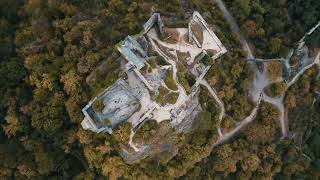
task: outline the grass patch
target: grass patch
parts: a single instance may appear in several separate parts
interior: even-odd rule
[[[170,93],[166,96],[166,98],[169,104],[175,104],[179,96],[179,93],[172,92]]]
[[[162,106],[163,106],[168,103],[171,104],[177,103],[176,102],[179,96],[179,93],[173,92],[169,92],[165,87],[161,86],[160,85],[159,91],[159,95],[155,97],[155,95],[153,94],[151,94],[152,98],[158,103]]]
[[[159,94],[155,99],[156,102],[163,106],[164,105],[166,104],[166,100],[165,96],[170,92],[165,88],[166,87],[160,86],[159,90]]]
[[[178,72],[177,74],[179,81],[189,95],[191,92],[191,88],[195,81],[195,79],[191,77],[193,77],[193,75],[188,72],[187,71],[186,67],[181,63],[180,62],[177,64]]]
[[[211,57],[215,55],[217,52],[216,50],[212,49],[206,49],[207,54]]]
[[[152,69],[156,69],[157,68],[156,57],[152,56],[154,57],[150,57],[148,61],[148,63]]]
[[[176,90],[178,90],[178,88],[175,81],[174,82],[173,75],[173,71],[171,70],[170,69],[167,73],[165,78],[164,81],[168,88],[175,91]]]
[[[183,72],[178,72],[177,76],[178,76],[179,81],[188,94],[192,93],[191,92],[191,88],[190,85],[189,85],[187,80],[185,76],[185,73]]]
[[[87,77],[86,81],[92,89],[97,89],[101,88],[104,89],[110,86],[123,75],[123,71],[121,69],[120,63],[120,59],[119,59],[116,55],[116,54],[111,57],[103,62]]]

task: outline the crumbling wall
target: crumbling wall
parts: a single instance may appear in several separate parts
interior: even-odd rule
[[[143,29],[143,34],[147,33],[155,24],[157,25],[161,34],[165,33],[164,32],[164,25],[161,19],[161,17],[159,13],[154,13],[149,19],[143,26],[144,30]]]

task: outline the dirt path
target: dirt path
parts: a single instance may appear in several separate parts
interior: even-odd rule
[[[285,95],[283,94],[279,97],[273,97],[267,96],[263,91],[263,101],[267,102],[271,104],[272,104],[278,108],[280,112],[280,118],[279,118],[282,131],[282,138],[287,137],[288,133],[288,130],[285,119],[285,110],[283,100]]]
[[[252,113],[239,124],[235,129],[230,132],[225,134],[220,138],[216,144],[222,143],[226,141],[239,131],[244,126],[253,120],[256,112],[259,109],[260,101],[263,100],[270,103],[274,105],[278,108],[280,112],[280,116],[279,120],[281,124],[281,126],[283,137],[287,137],[288,133],[288,121],[286,118],[286,114],[284,105],[283,101],[285,93],[279,97],[274,98],[266,95],[262,90],[273,82],[266,77],[265,66],[263,72],[260,72],[255,66],[255,73],[256,75],[253,82],[252,88],[250,93],[253,101],[258,103],[254,109],[253,109]],[[261,58],[257,59],[254,57],[252,52],[244,35],[241,31],[235,20],[227,9],[225,5],[222,0],[215,0],[219,8],[222,12],[225,18],[231,26],[232,31],[239,35],[243,48],[247,53],[247,59],[257,62],[262,62],[262,63],[275,60],[276,61],[286,61],[286,65],[289,65],[289,58],[292,56],[293,50],[286,59],[281,58],[273,59],[263,59]],[[300,71],[291,81],[287,83],[288,87],[294,84],[304,72],[316,64],[320,67],[320,59],[319,61],[320,51],[316,57],[313,63],[306,66],[302,69]],[[316,28],[320,27],[320,20],[318,24],[308,31],[299,42],[298,48],[300,48],[305,44],[304,40],[306,36],[311,35],[316,29]]]
[[[131,130],[129,142],[129,146],[134,149],[135,152],[139,152],[140,150],[140,149],[136,147],[135,143],[133,143],[133,138],[135,134],[135,132]]]
[[[179,94],[179,96],[176,104],[178,104],[183,101],[184,102],[186,100],[187,94],[185,90],[181,84],[180,84],[178,79],[177,76],[177,71],[178,73],[177,67],[175,61],[171,59],[163,52],[160,49],[154,42],[155,41],[150,38],[149,40],[157,52],[172,66],[173,72],[173,79],[175,82],[178,88]],[[178,105],[174,105],[176,106]]]
[[[226,142],[227,141],[239,132],[250,123],[254,120],[257,114],[260,104],[260,103],[262,99],[262,94],[260,94],[260,97],[255,107],[251,112],[250,115],[245,118],[238,124],[236,128],[235,128],[231,131],[227,133],[223,134],[223,136],[218,139],[218,141],[212,146],[214,147],[218,145]]]
[[[227,141],[234,136],[255,119],[261,102],[263,100],[276,106],[280,112],[279,120],[281,124],[283,138],[288,136],[288,122],[283,101],[284,99],[285,93],[278,97],[273,98],[266,95],[263,91],[263,89],[272,83],[266,76],[266,67],[261,73],[255,65],[255,76],[250,94],[254,102],[256,102],[256,106],[252,110],[249,116],[243,119],[232,131],[223,134],[220,127],[218,128],[219,138],[217,142],[212,147],[221,144]],[[187,100],[187,94],[177,77],[177,69],[175,61],[166,55],[155,43],[155,41],[168,48],[182,51],[183,52],[191,52],[191,60],[195,59],[195,54],[198,54],[199,49],[192,47],[188,44],[171,44],[160,41],[155,35],[154,32],[150,31],[149,35],[149,40],[155,49],[173,68],[173,78],[178,88],[179,96],[175,104],[162,107],[158,106],[158,112],[155,112],[155,119],[167,119],[170,115],[171,110],[179,106]],[[229,12],[226,8],[222,0],[216,0],[218,6],[234,32],[239,35],[243,48],[247,53],[247,59],[250,60],[262,62],[266,62],[274,60],[281,61],[288,61],[289,58],[285,59],[281,58],[277,59],[255,59],[247,41],[236,22]],[[225,107],[223,102],[217,95],[216,91],[210,86],[206,80],[202,79],[198,81],[200,85],[204,85],[215,100],[220,108],[219,121],[221,125],[222,120],[225,115]],[[320,67],[320,53],[319,51],[313,63],[306,66],[287,84],[289,87],[295,83],[303,73],[316,64]],[[312,33],[316,28],[320,26],[320,22],[308,32],[306,34],[299,43],[300,49],[304,44],[304,38]],[[135,132],[131,132],[129,144],[135,151],[139,151],[139,150],[132,141]],[[180,35],[185,33],[185,29],[181,29]],[[179,37],[179,41],[183,37]]]
[[[161,56],[172,66],[173,74],[173,79],[175,82],[177,86],[179,94],[178,98],[175,104],[171,105],[168,104],[164,106],[159,108],[158,112],[154,114],[157,118],[160,118],[164,120],[167,119],[169,119],[171,115],[170,111],[173,109],[177,108],[183,104],[187,99],[188,98],[187,93],[184,88],[180,83],[177,76],[177,67],[175,61],[170,58],[157,46],[152,38],[149,38],[149,40],[157,53]],[[180,122],[175,122],[178,123]]]
[[[239,35],[241,43],[243,44],[243,48],[247,53],[247,58],[250,59],[254,59],[254,56],[244,35],[241,31],[235,20],[231,15],[229,11],[227,9],[222,0],[214,0],[216,1],[219,8],[222,12],[226,20],[227,20],[231,27],[232,31]]]
[[[320,59],[319,61],[320,52],[318,52],[317,56],[316,56],[314,61],[312,62],[314,63],[308,64],[310,65],[304,67],[304,68],[300,70],[300,72],[296,74],[296,76],[286,85],[289,87],[293,85],[299,78],[303,73],[312,67],[312,66],[318,64],[316,65],[320,65]]]

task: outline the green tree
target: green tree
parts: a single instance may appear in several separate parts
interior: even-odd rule
[[[75,95],[81,88],[80,89],[81,81],[81,77],[79,77],[74,70],[70,70],[68,73],[62,76],[60,81],[63,82],[64,86],[64,89],[68,95]]]
[[[9,137],[15,136],[17,133],[22,131],[23,129],[22,125],[19,121],[18,117],[15,116],[17,115],[11,114],[7,114],[6,118],[5,116],[6,124],[2,125],[3,128],[6,135]]]
[[[17,86],[22,80],[25,76],[26,75],[26,71],[23,66],[17,58],[13,58],[8,61],[4,61],[0,62],[0,83],[1,85],[0,90],[2,89],[11,88]]]
[[[33,155],[35,156],[35,161],[37,164],[37,170],[40,175],[47,175],[52,171],[54,170],[54,158],[56,158],[49,153],[43,152],[37,152]]]
[[[122,143],[128,143],[130,138],[131,128],[132,127],[131,123],[127,122],[124,122],[117,126],[114,130],[113,135],[117,142]]]
[[[102,110],[103,110],[105,106],[102,99],[98,99],[96,100],[95,100],[93,104],[93,108],[95,111],[96,112],[102,112]]]
[[[282,42],[283,41],[279,38],[272,38],[270,42],[270,48],[269,48],[271,53],[274,54],[278,53],[280,49]]]
[[[56,132],[61,128],[63,124],[65,119],[67,119],[66,114],[64,107],[64,95],[61,93],[56,93],[52,95],[49,94],[43,90],[37,89],[35,92],[33,101],[31,104],[31,114],[32,112],[31,122],[32,126],[40,130],[44,130],[48,132]]]

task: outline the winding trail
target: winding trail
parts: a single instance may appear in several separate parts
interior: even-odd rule
[[[179,94],[178,98],[175,104],[171,105],[168,104],[162,107],[156,103],[152,103],[152,102],[149,95],[145,95],[149,93],[144,92],[144,95],[142,95],[142,106],[139,112],[135,113],[134,115],[130,117],[129,121],[131,121],[134,119],[144,120],[144,117],[148,115],[152,112],[154,113],[154,119],[155,119],[160,122],[162,120],[169,119],[171,114],[170,113],[171,110],[177,107],[178,107],[185,102],[187,98],[187,94],[185,90],[181,84],[180,84],[178,79],[177,76],[177,70],[176,63],[172,60],[163,52],[160,49],[154,42],[150,37],[149,40],[155,49],[159,54],[161,56],[172,66],[173,72],[173,78],[178,88]],[[136,152],[140,151],[140,149],[136,147],[136,146],[133,141],[133,136],[135,135],[135,131],[131,131],[130,135],[129,144]],[[134,76],[129,74],[127,79],[131,79],[135,77]],[[141,118],[137,118],[142,115],[147,109],[148,113],[144,114]],[[132,122],[132,124],[137,125],[142,122]],[[136,80],[132,80],[129,82],[139,82]],[[154,112],[152,111],[156,108],[158,109]],[[139,85],[135,85],[135,86],[139,86],[140,84]]]
[[[173,109],[177,108],[183,104],[187,99],[188,98],[187,93],[184,88],[180,83],[177,76],[177,67],[175,61],[169,58],[156,44],[152,38],[148,37],[149,39],[149,40],[157,53],[161,56],[172,66],[173,72],[173,79],[175,82],[177,86],[179,93],[178,99],[177,100],[175,104],[171,105],[168,104],[162,107],[159,107],[159,109],[158,113],[154,113],[154,114],[156,117],[153,118],[160,118],[164,120],[167,119],[169,119],[171,115],[170,111]],[[161,117],[164,115],[166,115],[166,117]]]
[[[301,47],[305,45],[305,38],[313,33],[316,29],[320,27],[320,21],[306,33],[305,34],[299,41],[299,44],[298,49],[302,48]]]
[[[179,43],[173,44],[162,41],[158,38],[156,31],[153,29],[151,29],[148,33],[148,38],[153,40],[160,44],[160,45],[173,50],[179,51],[185,53],[189,53],[190,57],[190,58],[187,63],[187,64],[191,65],[190,64],[194,63],[194,58],[195,60],[196,56],[202,52],[202,48],[198,48],[197,46],[190,44],[189,43],[184,41],[185,40],[180,40]],[[186,30],[183,30],[183,28],[180,28],[178,32],[180,33],[184,33],[187,32],[187,28]],[[185,34],[178,34],[182,36]]]
[[[231,27],[232,31],[239,35],[241,43],[243,44],[243,48],[247,53],[247,58],[250,59],[254,59],[254,56],[244,35],[241,31],[235,20],[231,15],[227,9],[225,5],[222,0],[214,0],[216,1],[219,8],[222,12],[226,20],[227,20]]]
[[[263,100],[274,105],[279,109],[280,113],[280,120],[282,132],[283,137],[287,137],[288,133],[288,121],[287,121],[285,109],[283,101],[285,96],[284,94],[279,97],[275,97],[275,98],[267,96],[262,90],[269,85],[274,82],[270,81],[266,76],[266,71],[264,66],[264,70],[261,73],[255,65],[255,70],[256,74],[251,91],[250,93],[253,101],[257,103],[255,108],[250,115],[243,120],[234,130],[226,134],[222,134],[220,129],[220,127],[218,131],[221,138],[219,140],[216,144],[224,142],[228,139],[232,137],[237,131],[241,130],[243,126],[247,124],[253,120],[256,112],[259,108],[261,100]],[[229,24],[233,32],[239,35],[243,48],[247,53],[247,57],[248,61],[260,62],[279,61],[285,61],[288,66],[288,60],[292,56],[293,50],[290,54],[286,59],[282,58],[266,59],[259,58],[255,58],[251,50],[248,42],[246,38],[240,29],[235,20],[227,9],[225,5],[222,0],[215,0],[220,10],[222,11],[223,15]],[[319,61],[320,51],[314,61],[314,62],[304,67],[291,81],[287,83],[288,87],[294,84],[304,72],[316,64],[320,67]],[[320,26],[320,22],[311,29],[311,30],[307,32],[299,42],[298,48],[301,48],[305,44],[304,41],[305,37],[311,34]],[[207,86],[209,91],[218,103],[220,107],[222,107],[215,92]],[[221,113],[219,119],[221,122]]]
[[[240,132],[240,130],[247,126],[250,123],[254,120],[257,114],[259,107],[261,101],[263,96],[264,95],[260,94],[260,97],[255,107],[251,112],[250,115],[245,118],[238,124],[236,128],[235,128],[231,131],[227,133],[223,134],[223,136],[218,139],[218,141],[212,146],[214,147],[220,144],[224,143],[234,136],[236,133]]]
[[[245,117],[233,130],[227,133],[222,133],[221,128],[218,128],[219,139],[217,141],[213,146],[214,147],[227,141],[233,137],[255,119],[262,100],[272,104],[278,108],[280,112],[280,119],[282,134],[282,138],[288,137],[288,122],[283,101],[285,96],[285,93],[278,97],[270,97],[263,92],[264,88],[275,82],[269,80],[266,76],[266,66],[264,63],[264,68],[261,73],[254,64],[255,77],[252,83],[252,87],[250,91],[250,95],[252,99],[256,104],[249,116]],[[171,105],[166,105],[163,107],[158,107],[158,113],[155,113],[155,119],[167,119],[170,115],[170,110],[178,107],[187,100],[187,94],[177,77],[177,69],[175,61],[169,57],[158,47],[154,41],[157,41],[159,44],[171,49],[178,50],[182,52],[191,52],[191,59],[195,59],[195,54],[199,53],[200,49],[194,48],[187,44],[171,44],[160,41],[155,35],[154,32],[150,31],[148,38],[152,45],[158,53],[161,56],[172,66],[173,72],[173,78],[178,88],[179,96],[175,104]],[[246,38],[240,29],[235,20],[231,15],[225,6],[222,0],[215,0],[219,8],[230,25],[233,32],[239,35],[243,48],[247,53],[247,61],[263,62],[261,63],[272,61],[285,61],[286,65],[289,65],[289,60],[292,55],[293,50],[286,59],[281,58],[273,59],[267,59],[255,58],[251,50]],[[206,87],[211,95],[215,100],[220,108],[219,123],[221,123],[225,115],[225,106],[222,100],[218,96],[214,88],[211,87],[205,79],[199,79],[198,83]],[[320,70],[320,51],[319,51],[313,62],[299,71],[291,81],[287,83],[288,88],[294,84],[300,77],[306,71],[314,65],[318,65]],[[306,36],[311,34],[317,28],[320,26],[320,21],[318,24],[305,34],[299,42],[298,48],[301,48],[305,44],[304,40]],[[136,151],[140,150],[132,143],[132,138],[135,132],[131,132],[129,144]],[[181,29],[179,35],[179,41],[181,41],[182,36],[185,32],[185,29]],[[292,67],[288,67],[290,71]]]
[[[279,109],[280,113],[280,120],[283,138],[288,136],[288,120],[286,114],[283,100],[284,100],[285,93],[278,97],[270,97],[266,95],[263,91],[263,89],[273,82],[267,79],[265,69],[261,73],[255,66],[256,76],[253,83],[253,87],[251,91],[251,94],[253,101],[257,101],[259,94],[263,93],[262,94],[262,100],[263,100],[274,105]],[[277,58],[271,59],[255,58],[251,50],[245,37],[241,31],[235,20],[227,9],[225,5],[222,0],[216,0],[218,6],[221,11],[231,27],[232,31],[239,35],[244,50],[248,52],[247,57],[248,61],[263,62],[261,63],[272,61],[284,61],[288,71],[292,71],[290,66],[289,61],[293,54],[295,50],[291,50],[287,58]],[[320,61],[319,59],[320,53],[319,51],[313,63],[309,64],[299,71],[291,81],[287,83],[288,88],[294,84],[298,80],[302,74],[309,69],[314,65],[317,64],[320,70]],[[305,34],[299,41],[298,47],[295,49],[301,49],[305,44],[305,38],[313,33],[316,29],[320,27],[320,21]],[[259,102],[261,99],[259,97]],[[320,71],[319,74],[320,76]]]
[[[311,68],[312,66],[318,64],[316,65],[320,65],[320,59],[319,61],[320,52],[320,51],[319,51],[314,60],[313,63],[310,64],[306,66],[302,69],[301,69],[299,73],[295,74],[297,75],[286,85],[289,87],[293,85],[305,71]]]
[[[128,142],[129,146],[133,148],[135,152],[141,151],[140,150],[140,149],[136,147],[135,143],[133,143],[133,138],[135,134],[136,133],[132,130],[131,130],[129,142],[129,144]]]

